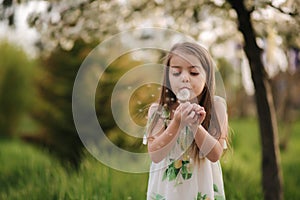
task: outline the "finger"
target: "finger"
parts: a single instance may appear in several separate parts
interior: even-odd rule
[[[193,107],[191,104],[187,106],[183,111],[183,115],[187,115],[185,116],[191,115],[189,114],[193,111]]]
[[[191,124],[199,124],[199,115],[195,114],[194,116],[190,121]]]
[[[185,109],[191,105],[189,102],[183,102],[185,103],[181,103],[180,105],[182,109]]]
[[[179,104],[176,109],[176,111],[180,111],[182,108],[182,104]]]
[[[203,110],[204,110],[204,108],[197,104],[194,104],[193,106],[193,110],[198,114]]]
[[[199,121],[201,124],[204,120],[206,116],[206,112],[205,111],[201,111],[199,115]]]
[[[197,115],[195,111],[193,110],[189,113],[189,117],[193,118]]]
[[[199,114],[203,116],[204,115],[205,117],[206,113],[204,110],[201,110]]]
[[[195,107],[194,108],[195,112],[198,114],[202,111],[200,110],[204,110],[199,106]]]

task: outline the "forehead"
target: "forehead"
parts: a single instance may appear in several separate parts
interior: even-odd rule
[[[178,66],[182,67],[197,66],[201,67],[201,63],[200,61],[195,55],[183,53],[178,53],[174,52],[171,57],[170,60],[170,66]]]

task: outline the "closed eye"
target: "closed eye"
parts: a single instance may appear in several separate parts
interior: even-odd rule
[[[174,76],[178,76],[182,73],[180,72],[173,72],[172,75]]]
[[[189,73],[193,76],[196,76],[200,74],[197,72],[191,72]]]

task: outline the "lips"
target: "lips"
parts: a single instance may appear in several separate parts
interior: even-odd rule
[[[189,87],[182,87],[180,88],[179,89],[179,90],[186,89],[191,90],[191,88]]]

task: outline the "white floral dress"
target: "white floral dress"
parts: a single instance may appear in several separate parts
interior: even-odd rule
[[[158,163],[151,162],[148,184],[147,195],[147,200],[225,200],[225,196],[223,182],[221,166],[219,161],[214,163],[205,158],[201,158],[198,162],[194,162],[187,153],[183,152],[193,142],[193,136],[187,127],[181,130],[180,136],[168,156]],[[224,148],[226,148],[226,144],[224,144]]]

